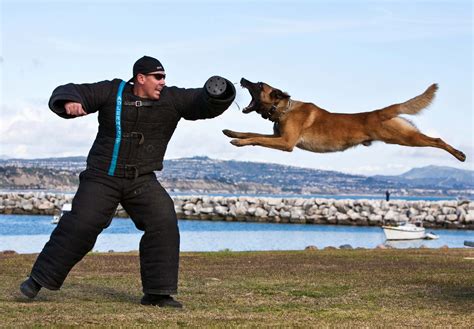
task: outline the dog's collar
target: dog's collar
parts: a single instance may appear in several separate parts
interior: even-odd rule
[[[282,115],[286,113],[290,110],[292,102],[290,97],[289,97],[286,108],[284,109],[278,117],[273,118],[273,117],[276,112],[278,108],[276,105],[272,105],[272,106],[268,112],[269,117],[268,118],[269,120],[274,121],[278,121],[281,116]]]

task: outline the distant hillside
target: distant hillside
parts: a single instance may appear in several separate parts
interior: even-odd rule
[[[437,179],[446,179],[446,178],[458,180],[458,181],[469,180],[474,181],[474,171],[464,170],[450,167],[442,166],[434,166],[429,166],[418,168],[414,168],[405,173],[400,176],[406,179],[424,179],[428,178]]]
[[[396,195],[472,195],[474,188],[474,172],[447,167],[430,166],[422,168],[416,168],[397,176],[372,176],[352,175],[334,171],[329,171],[274,164],[229,160],[217,160],[206,157],[192,157],[164,161],[164,171],[156,173],[166,189],[177,192],[216,193],[289,194],[362,194],[382,195],[387,189]],[[86,157],[66,157],[68,158],[22,159],[12,159],[0,160],[1,174],[0,189],[56,189],[58,185],[63,189],[74,191],[77,187],[77,181],[72,178],[85,168]]]
[[[464,170],[450,167],[436,166],[429,166],[418,168],[414,168],[405,173],[398,176],[374,176],[374,178],[382,180],[390,180],[395,181],[400,184],[405,184],[408,186],[424,187],[439,188],[459,188],[464,189],[474,188],[474,171]]]
[[[0,166],[0,188],[3,189],[18,190],[27,189],[32,190],[43,189],[65,191],[75,190],[79,182],[78,175],[71,171],[42,168],[36,168],[4,167]]]

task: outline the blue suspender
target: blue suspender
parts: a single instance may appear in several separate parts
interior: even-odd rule
[[[117,94],[116,102],[115,123],[116,131],[116,135],[112,158],[108,172],[108,176],[113,176],[116,168],[119,151],[120,147],[122,131],[121,130],[121,122],[122,100],[122,96],[123,90],[127,82],[122,81],[119,86]]]

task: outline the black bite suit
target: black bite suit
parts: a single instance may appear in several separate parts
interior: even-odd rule
[[[174,87],[164,87],[158,100],[143,99],[133,95],[131,84],[116,79],[90,84],[69,84],[60,86],[54,90],[49,103],[50,108],[61,117],[72,118],[65,113],[64,104],[68,101],[80,102],[87,113],[98,112],[99,130],[87,160],[87,169],[80,174],[80,184],[72,203],[72,211],[63,216],[33,266],[31,277],[45,288],[56,290],[60,288],[69,272],[93,247],[98,236],[110,223],[117,207],[120,202],[138,229],[144,231],[139,247],[142,284],[144,292],[150,294],[175,294],[177,290],[179,257],[179,233],[173,201],[155,177],[154,171],[163,169],[162,163],[167,145],[180,119],[196,120],[216,117],[225,111],[235,98],[235,88],[228,80],[224,94],[217,97],[209,93],[206,88],[186,89]]]

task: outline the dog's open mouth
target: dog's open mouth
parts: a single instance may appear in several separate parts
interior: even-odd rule
[[[254,101],[253,97],[249,105],[243,108],[242,112],[245,113],[249,113],[255,110],[254,107],[255,109],[256,104],[255,99]]]
[[[249,113],[256,110],[259,106],[259,103],[257,99],[254,95],[258,89],[257,84],[253,83],[249,81],[244,78],[242,78],[240,82],[241,86],[241,87],[246,88],[249,92],[252,98],[248,106],[244,107],[242,111],[244,113]]]

